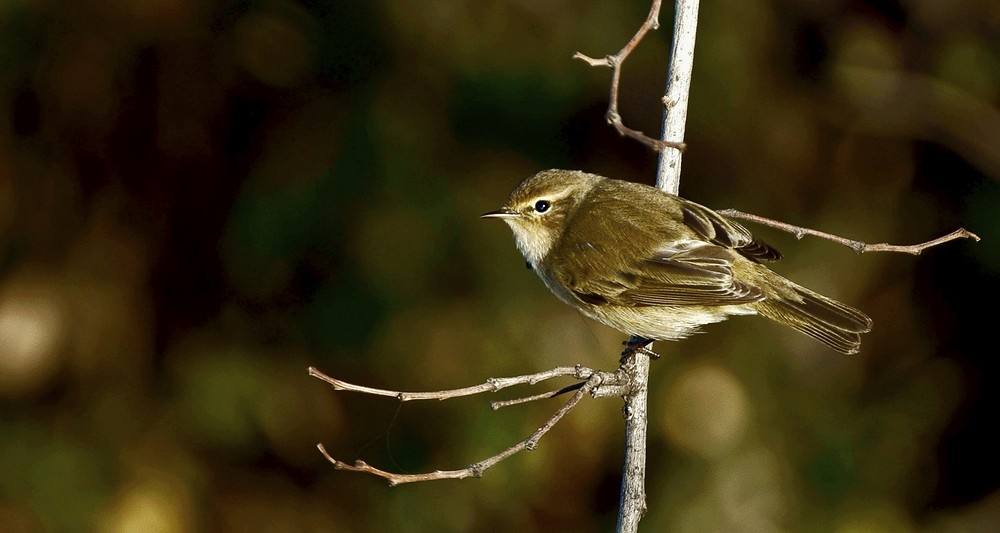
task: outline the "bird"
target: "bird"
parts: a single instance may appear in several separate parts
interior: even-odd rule
[[[788,326],[815,339],[844,354],[858,353],[862,334],[871,331],[873,321],[861,311],[796,284],[769,269],[766,265],[783,257],[776,249],[756,238],[745,227],[704,206],[650,186],[579,171],[548,169],[521,181],[502,208],[483,214],[482,218],[501,219],[511,228],[516,245],[529,266],[558,298],[586,316],[632,337],[623,356],[631,349],[644,350],[651,341],[684,339],[706,324],[720,322],[733,315],[759,315]]]

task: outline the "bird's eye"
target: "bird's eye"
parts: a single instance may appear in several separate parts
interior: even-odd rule
[[[547,211],[551,207],[551,203],[546,200],[538,200],[534,206],[535,211],[539,213],[543,213]]]

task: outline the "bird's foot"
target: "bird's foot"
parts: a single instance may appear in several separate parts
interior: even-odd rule
[[[627,357],[636,353],[644,354],[653,359],[659,359],[661,355],[646,347],[654,341],[652,340],[637,336],[633,336],[627,341],[623,341],[622,344],[626,347],[621,353],[620,363],[624,363]]]

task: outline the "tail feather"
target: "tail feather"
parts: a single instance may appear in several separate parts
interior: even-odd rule
[[[856,309],[816,293],[783,279],[787,283],[786,288],[792,288],[796,298],[780,298],[768,299],[757,304],[757,309],[760,314],[775,321],[785,324],[822,342],[841,353],[853,354],[858,352],[861,341],[861,334],[872,330],[872,321],[868,316]]]

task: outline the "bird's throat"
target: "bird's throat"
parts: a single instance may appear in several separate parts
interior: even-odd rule
[[[527,261],[533,265],[538,265],[548,253],[554,244],[554,240],[548,232],[542,231],[529,231],[515,221],[507,221],[512,229],[517,247]]]

